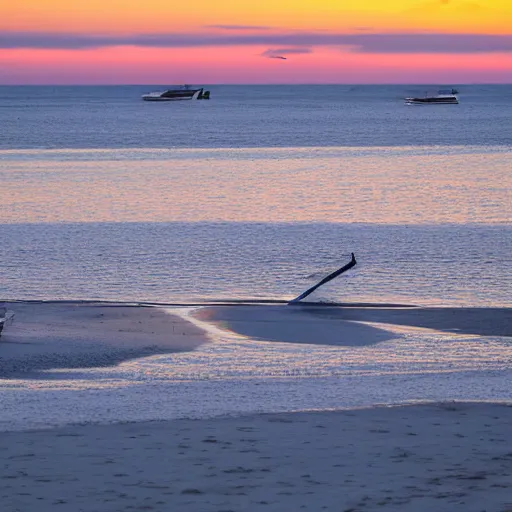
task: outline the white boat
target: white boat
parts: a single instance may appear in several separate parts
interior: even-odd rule
[[[459,104],[458,95],[457,97],[458,92],[455,88],[450,90],[439,90],[437,94],[433,95],[429,95],[427,94],[423,97],[411,97],[405,98],[405,103],[408,105],[417,105],[440,104]]]
[[[169,90],[151,92],[143,95],[142,98],[145,101],[176,101],[185,100],[206,99],[210,99],[210,92],[203,89],[205,88],[191,88],[188,84],[175,89],[167,89]]]

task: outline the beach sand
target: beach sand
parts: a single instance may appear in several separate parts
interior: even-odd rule
[[[49,377],[52,369],[65,368],[87,368],[113,366],[127,360],[163,353],[193,350],[201,344],[209,341],[201,329],[177,315],[171,315],[163,308],[80,303],[11,303],[8,308],[15,313],[14,322],[5,328],[0,341],[0,378],[7,378],[44,372]]]
[[[258,341],[301,343],[318,345],[371,346],[397,337],[396,326],[450,333],[483,336],[512,337],[512,308],[325,307],[302,305],[238,305],[195,308],[191,316],[186,314],[187,308],[181,308],[182,314],[170,314],[169,308],[132,305],[58,302],[54,303],[19,303],[9,303],[9,309],[15,313],[15,321],[4,330],[1,340],[0,379],[44,372],[47,378],[55,368],[88,368],[114,366],[128,360],[158,354],[194,350],[202,344],[212,341],[208,334],[208,326],[212,325]]]
[[[408,307],[356,306],[344,307],[309,305],[305,303],[291,306],[254,306],[246,307],[216,306],[201,309],[194,315],[200,319],[246,336],[262,340],[284,342],[363,346],[382,342],[395,337],[397,333],[386,330],[386,326],[399,326],[457,334],[512,337],[512,308],[428,307]]]
[[[425,512],[512,512],[512,404],[448,402],[334,411],[298,412],[130,423],[76,424],[50,429],[0,432],[0,510],[10,512],[106,512],[139,510],[212,512],[243,511],[309,511],[370,512],[383,510]],[[122,305],[10,303],[17,316],[0,341],[2,376],[15,383],[17,375],[51,375],[51,369],[109,366],[150,354],[192,350],[211,340],[200,327],[162,309]],[[384,325],[395,324],[454,332],[487,333],[510,337],[510,310],[430,310],[412,309],[396,310],[259,306],[255,307],[211,307],[194,314],[201,321],[262,341],[371,346],[393,337]]]
[[[1,440],[0,502],[2,510],[13,512],[39,511],[90,512],[145,510],[160,511],[333,511],[348,512],[384,510],[426,512],[438,511],[503,512],[512,510],[512,406],[494,404],[451,403],[354,410],[350,411],[277,414],[197,420],[75,426],[50,430],[2,433]]]

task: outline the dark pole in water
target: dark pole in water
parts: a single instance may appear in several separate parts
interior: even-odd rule
[[[354,253],[351,253],[352,258],[350,262],[344,266],[322,279],[319,283],[310,288],[294,299],[288,302],[288,304],[296,303],[303,299],[309,295],[318,288],[324,284],[330,281],[338,276],[356,265],[356,261]]]

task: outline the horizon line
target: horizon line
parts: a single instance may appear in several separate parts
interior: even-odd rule
[[[203,87],[212,86],[218,87],[221,86],[259,87],[270,86],[424,86],[434,86],[450,84],[454,86],[512,86],[512,82],[443,82],[347,82],[303,83],[288,83],[284,82],[274,83],[207,83],[201,82]],[[12,84],[4,83],[0,83],[0,87],[120,87],[125,86],[136,87],[178,85],[184,85],[184,83],[173,83],[171,81],[158,83],[95,83],[91,84],[85,83],[16,83]],[[197,82],[187,82],[188,85],[197,84]]]

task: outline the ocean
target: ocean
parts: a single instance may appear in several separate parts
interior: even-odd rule
[[[440,86],[385,85],[209,86],[211,101],[144,103],[139,96],[162,86],[0,87],[0,256],[0,300],[93,300],[171,304],[205,304],[218,301],[289,300],[356,255],[357,267],[309,296],[313,301],[390,303],[445,306],[512,307],[512,86],[459,85],[460,105],[405,106],[403,98],[444,87]],[[451,379],[436,382],[436,370],[446,374],[446,367],[415,367],[425,387],[416,381],[410,394],[403,387],[409,371],[390,371],[383,358],[371,374],[356,375],[376,393],[371,399],[362,392],[342,406],[429,398],[502,399],[509,393],[501,384],[491,393],[484,378],[475,388],[474,372],[502,380],[511,347],[496,338],[496,354],[505,346],[502,359],[495,354],[484,369],[467,355],[453,357]],[[340,406],[339,371],[331,370],[300,377],[277,373],[281,387],[286,376],[297,390],[305,386],[311,391],[294,400],[254,398],[255,410]],[[130,363],[123,369],[92,371],[79,383],[40,381],[38,386],[59,402],[70,388],[96,389],[100,380],[104,387],[132,386],[135,394],[151,360],[160,368],[169,364],[169,355]],[[240,406],[249,379],[271,378],[261,365],[253,365],[243,379],[243,392],[216,411],[229,412]],[[217,372],[214,357],[206,360],[200,350],[182,357],[198,357],[211,370],[205,371],[224,394],[233,378]],[[9,381],[4,390],[14,418],[20,393],[31,393],[25,381]],[[178,379],[168,372],[163,387],[196,380],[204,396],[204,379],[188,373]],[[334,355],[316,347],[315,364]],[[157,402],[143,418],[159,418]],[[431,351],[433,340],[422,341],[415,345]],[[255,358],[268,359],[269,344]],[[192,414],[184,400],[180,415]],[[283,369],[292,363],[281,352]],[[293,358],[307,357],[299,347]],[[465,374],[472,384],[452,376]],[[101,418],[134,418],[120,414]],[[174,408],[165,417],[178,414]]]
[[[79,87],[0,87],[0,173],[2,195],[0,215],[2,299],[81,299],[126,301],[183,302],[224,299],[286,299],[295,296],[321,276],[344,264],[354,251],[359,262],[355,271],[319,290],[312,299],[331,301],[401,302],[419,304],[504,306],[512,304],[512,139],[511,134],[512,88],[508,86],[460,86],[460,105],[404,106],[403,97],[434,89],[428,86],[218,86],[211,86],[212,100],[156,104],[141,101],[140,95],[159,86]]]

